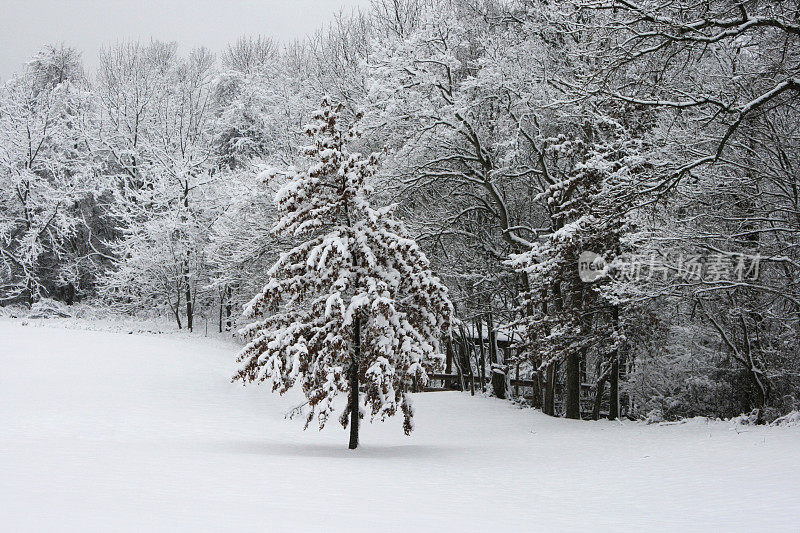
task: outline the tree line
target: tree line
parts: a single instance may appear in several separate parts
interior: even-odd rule
[[[471,374],[485,373],[463,347],[478,337],[504,335],[511,347],[487,371],[503,378],[511,364],[537,383],[529,402],[550,414],[574,418],[625,415],[656,420],[698,415],[726,417],[748,412],[756,423],[800,407],[799,163],[800,153],[800,7],[795,1],[581,0],[376,0],[368,10],[340,18],[307,39],[284,45],[262,37],[242,37],[217,56],[203,48],[182,52],[173,42],[123,42],[103,49],[96,70],[86,73],[79,53],[65,46],[46,46],[0,88],[0,297],[3,305],[31,304],[42,298],[109,305],[124,312],[169,314],[178,327],[193,329],[201,317],[225,331],[238,328],[242,306],[263,289],[270,266],[298,243],[295,235],[270,231],[278,219],[275,180],[264,180],[269,168],[307,166],[305,130],[324,98],[341,105],[342,118],[359,126],[355,149],[380,155],[380,165],[368,181],[378,204],[391,203],[449,291],[458,321],[449,349],[459,368]]]

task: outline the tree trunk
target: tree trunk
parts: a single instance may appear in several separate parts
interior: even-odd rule
[[[233,292],[231,287],[226,287],[226,302],[225,311],[226,315],[225,326],[225,331],[230,331],[232,328],[232,292]]]
[[[481,391],[485,393],[486,387],[485,383],[486,375],[486,358],[483,334],[483,322],[482,317],[475,321],[480,348],[480,363],[479,367],[480,373],[480,383]]]
[[[568,355],[566,365],[566,418],[575,419],[580,419],[580,355],[577,351]]]
[[[533,355],[536,353],[532,351],[531,355],[536,369],[534,376],[537,385],[534,388],[534,408],[541,408],[545,414],[549,414],[545,407],[546,401],[545,397],[547,393],[547,378],[546,374],[549,369],[542,369],[542,359],[540,355]],[[547,291],[543,289],[541,300],[541,312],[546,316],[548,312],[547,299]],[[532,306],[528,311],[531,317],[534,312]],[[528,284],[527,275],[526,277],[526,284]]]
[[[609,410],[609,419],[613,420],[619,418],[619,361],[616,354],[612,362],[610,377],[609,381],[610,385]]]
[[[453,351],[452,342],[449,338],[446,343],[446,352],[445,373],[450,374],[452,369],[453,359]]]
[[[360,319],[356,318],[354,322],[354,339],[350,370],[350,396],[349,400],[350,406],[350,432],[349,449],[357,449],[359,441],[359,424],[360,420],[359,413],[359,371],[358,367],[360,359],[360,354],[361,330]]]
[[[479,317],[475,321],[475,332],[478,336],[478,346],[480,346],[480,359],[478,363],[478,370],[481,376],[481,392],[486,391],[486,348],[483,344],[483,317]]]
[[[607,380],[607,375],[603,374],[597,381],[593,408],[592,415],[592,420],[599,420],[602,401],[603,396],[605,388],[605,384]]]
[[[177,300],[174,307],[172,307],[172,310],[177,323],[178,329],[182,329],[182,325],[180,317],[181,297],[180,287],[177,287]]]
[[[467,390],[466,377],[467,379],[468,374],[466,370],[466,365],[468,361],[468,345],[469,339],[463,334],[461,341],[458,354],[458,358],[456,362],[461,386],[460,390],[465,391]]]
[[[556,376],[559,364],[558,362],[554,361],[547,366],[547,386],[545,402],[546,413],[555,417],[555,386]],[[563,308],[563,299],[561,287],[559,281],[555,281],[551,284],[552,300],[551,298],[552,305],[548,305],[548,298],[543,299],[543,306],[548,307],[547,311],[551,314],[558,314]],[[548,328],[548,333],[550,332],[550,328]]]
[[[616,420],[619,416],[619,375],[620,353],[616,349],[612,354],[612,362],[609,379],[610,388],[609,405],[609,419]],[[619,328],[619,311],[617,306],[614,306],[612,313],[615,329]]]
[[[506,399],[505,381],[506,377],[499,359],[496,335],[492,314],[488,314],[488,321],[487,323],[489,339],[489,352],[491,367],[491,378],[494,395],[498,398],[502,399]]]
[[[219,299],[218,328],[218,332],[222,334],[223,328],[223,321],[224,299],[224,291],[219,291]]]
[[[474,382],[475,377],[472,366],[472,359],[474,358],[475,350],[474,342],[470,339],[466,353],[466,357],[465,362],[467,366],[470,384],[470,391],[473,397],[475,393],[475,389]]]
[[[452,335],[446,342],[446,353],[445,374],[447,375],[451,374],[453,366],[454,354],[455,349],[453,345]],[[452,389],[456,388],[454,382],[454,380],[448,377],[443,380],[443,386],[448,389]]]
[[[757,395],[757,412],[756,423],[760,425],[767,423],[764,416],[769,399],[769,386],[762,381],[760,372],[752,371],[751,376],[756,385]]]
[[[543,412],[550,416],[555,416],[555,385],[556,369],[557,363],[553,362],[546,367],[546,372],[545,395]]]
[[[505,368],[501,365],[495,363],[492,367],[492,384],[495,396],[500,399],[506,399],[506,377]]]
[[[466,390],[461,362],[463,358],[464,347],[463,332],[454,349],[456,350],[453,360],[457,377],[456,390],[462,391]]]
[[[543,385],[542,374],[540,370],[535,370],[531,376],[534,383],[532,394],[533,398],[533,403],[532,407],[537,409],[543,407],[543,402],[542,393],[544,388]]]
[[[189,261],[190,251],[187,247],[187,254],[184,260],[183,271],[183,278],[186,302],[187,324],[187,329],[191,332],[193,329],[193,303],[191,291],[190,272],[190,266]],[[189,184],[188,179],[184,181],[183,202],[185,211],[181,216],[182,223],[188,220],[186,213],[188,212],[189,204],[188,196],[189,192]]]
[[[193,308],[191,294],[191,289],[189,283],[188,266],[186,266],[186,270],[184,272],[185,294],[186,304],[187,328],[189,331],[193,331]]]

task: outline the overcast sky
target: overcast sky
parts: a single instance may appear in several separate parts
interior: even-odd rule
[[[101,47],[121,40],[132,39],[177,41],[184,50],[201,44],[217,52],[241,35],[263,35],[285,40],[306,36],[329,21],[341,10],[350,13],[354,8],[367,6],[370,0],[139,0],[0,0],[0,79],[6,79],[44,45],[63,43],[81,50],[85,65],[91,69],[96,65],[98,52]]]

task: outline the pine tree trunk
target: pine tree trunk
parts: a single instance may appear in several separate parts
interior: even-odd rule
[[[612,362],[611,372],[609,381],[610,385],[609,412],[609,419],[613,420],[619,418],[619,362],[616,356]]]
[[[567,357],[566,370],[566,418],[575,419],[580,419],[580,353],[574,352]]]
[[[349,400],[350,406],[350,434],[349,449],[357,449],[359,441],[359,376],[358,368],[360,357],[361,330],[360,319],[356,318],[354,322],[354,340],[350,371],[350,396]]]

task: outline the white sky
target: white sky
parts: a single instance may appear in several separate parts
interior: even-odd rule
[[[340,9],[348,13],[356,8],[368,6],[369,0],[109,0],[0,0],[0,79],[6,79],[45,44],[63,44],[74,47],[82,52],[84,63],[90,70],[94,68],[100,48],[118,41],[130,39],[177,41],[183,51],[202,44],[217,53],[241,35],[264,35],[287,41],[307,35],[329,22]]]

